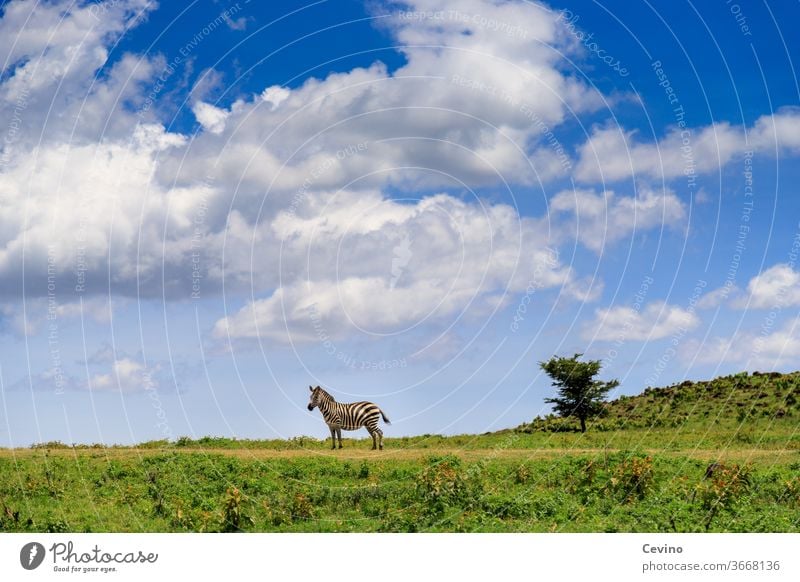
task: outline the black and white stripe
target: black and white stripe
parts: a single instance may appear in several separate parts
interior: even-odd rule
[[[378,421],[381,417],[386,424],[390,424],[389,420],[383,412],[376,404],[370,402],[338,403],[332,396],[319,386],[315,388],[309,387],[311,394],[311,399],[308,405],[308,411],[318,407],[322,413],[323,417],[331,432],[332,444],[332,449],[336,449],[336,437],[338,436],[339,448],[342,448],[341,430],[356,430],[362,427],[366,427],[373,439],[373,451],[377,448],[383,450],[383,432],[378,426]]]

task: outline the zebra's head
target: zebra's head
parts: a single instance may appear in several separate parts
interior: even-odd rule
[[[309,385],[309,389],[311,393],[310,400],[307,408],[310,412],[317,406],[318,406],[323,396],[324,392],[319,385],[315,388]]]

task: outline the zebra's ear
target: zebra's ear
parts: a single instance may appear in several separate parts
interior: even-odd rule
[[[313,391],[313,390],[312,386],[309,385],[309,389],[312,393]]]

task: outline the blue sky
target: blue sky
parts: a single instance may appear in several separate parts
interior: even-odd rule
[[[40,441],[128,443],[183,436],[222,435],[249,438],[328,434],[320,417],[305,410],[308,384],[323,384],[341,400],[374,399],[394,421],[387,435],[480,432],[513,426],[547,410],[542,401],[553,392],[537,361],[578,352],[604,362],[604,376],[621,379],[618,393],[745,370],[795,370],[799,356],[800,206],[795,191],[800,175],[800,92],[795,67],[800,40],[788,27],[800,10],[790,3],[693,3],[432,1],[279,3],[202,1],[182,5],[132,0],[90,3],[5,1],[0,10],[0,283],[0,446],[23,446]]]

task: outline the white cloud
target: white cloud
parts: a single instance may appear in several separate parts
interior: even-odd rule
[[[785,151],[796,154],[800,151],[800,107],[787,107],[779,110],[776,114],[761,116],[748,132],[747,137],[749,148],[758,151],[779,153]]]
[[[199,135],[182,167],[164,167],[185,181],[214,164],[224,176],[236,177],[240,196],[262,195],[268,187],[271,202],[286,203],[283,192],[300,188],[318,166],[320,156],[330,156],[350,144],[369,143],[369,156],[352,156],[342,160],[336,173],[320,177],[315,188],[336,188],[359,178],[360,185],[376,187],[409,179],[432,186],[453,185],[453,177],[471,185],[499,183],[503,180],[526,183],[566,175],[568,158],[544,129],[555,129],[571,115],[602,107],[602,96],[594,89],[561,70],[559,49],[569,52],[571,44],[556,14],[533,3],[517,2],[500,3],[473,0],[449,5],[438,2],[436,10],[443,18],[410,20],[401,14],[426,10],[432,3],[422,1],[397,4],[393,17],[379,20],[395,38],[408,63],[390,74],[382,63],[307,81],[297,88],[269,87],[257,98],[243,103],[231,113],[222,135]],[[481,22],[513,23],[525,34],[501,34]],[[479,15],[480,19],[463,21],[462,15]]]
[[[261,95],[262,100],[271,105],[271,111],[275,111],[279,107],[282,102],[290,96],[291,92],[290,90],[279,86],[271,86],[264,90]]]
[[[796,271],[788,264],[777,264],[760,273],[749,281],[747,288],[747,295],[739,297],[734,303],[735,307],[743,308],[748,307],[758,309],[766,309],[800,305],[800,273]]]
[[[66,288],[82,285],[87,295],[113,292],[129,296],[188,297],[192,282],[192,254],[201,251],[203,294],[215,294],[224,283],[231,292],[254,292],[255,302],[216,324],[216,336],[254,337],[256,321],[266,337],[284,338],[283,325],[300,340],[319,336],[307,312],[315,304],[330,335],[355,329],[394,330],[419,323],[450,321],[466,311],[476,318],[487,314],[524,289],[537,265],[547,261],[546,247],[566,240],[563,225],[519,216],[512,206],[441,194],[417,199],[416,191],[525,184],[567,176],[570,163],[553,132],[572,116],[601,108],[604,96],[563,69],[562,54],[578,50],[557,14],[532,3],[470,0],[448,3],[421,0],[401,5],[413,13],[433,10],[457,17],[415,20],[400,15],[383,21],[407,61],[392,73],[381,63],[310,79],[293,88],[273,86],[224,108],[200,100],[220,78],[210,71],[189,101],[202,129],[190,140],[165,128],[156,117],[157,105],[148,101],[166,64],[164,57],[125,55],[101,75],[113,44],[153,6],[145,0],[126,0],[86,6],[58,0],[49,3],[7,2],[0,24],[0,54],[10,64],[0,84],[0,113],[10,119],[24,96],[25,126],[0,153],[0,293],[9,296],[23,274],[28,295],[44,296],[49,261]],[[558,194],[553,200],[553,213],[576,216],[576,237],[594,251],[641,229],[678,225],[686,217],[683,205],[672,192],[640,191],[635,198],[587,190]],[[543,285],[578,300],[595,300],[603,286],[558,263],[542,269]],[[753,143],[764,150],[771,139],[792,148],[791,110],[773,126],[761,119],[751,131]],[[392,284],[393,252],[408,235],[413,254]],[[652,167],[653,152],[643,145],[635,163]],[[132,364],[119,364],[119,378],[137,375]],[[413,200],[393,201],[386,191],[406,191]],[[704,153],[717,147],[716,137],[706,132]],[[95,379],[100,388],[112,384],[111,374],[100,374]],[[719,126],[718,135],[735,135],[736,130]],[[610,160],[609,171],[625,175]],[[492,23],[507,23],[503,34]]]
[[[121,287],[125,293],[134,294],[137,277],[141,284],[153,280],[153,288],[142,290],[146,294],[161,289],[161,266],[180,260],[181,245],[189,246],[188,238],[193,230],[192,218],[205,191],[204,186],[168,191],[151,180],[154,157],[166,148],[182,143],[182,139],[155,126],[139,126],[133,136],[133,142],[126,145],[112,143],[69,147],[55,144],[40,146],[35,155],[21,160],[0,175],[0,276],[10,283],[20,273],[24,257],[28,294],[32,296],[46,294],[48,266],[61,282],[59,293],[70,293],[85,279],[85,291],[90,294]],[[165,246],[165,227],[174,239]]]
[[[787,321],[781,326],[774,329],[766,328],[759,332],[743,331],[736,332],[730,337],[716,337],[704,343],[696,340],[688,343],[682,353],[684,359],[717,365],[728,363],[736,365],[740,369],[752,370],[757,369],[770,370],[789,366],[795,369],[797,360],[800,355],[800,326],[796,319]]]
[[[633,176],[638,179],[672,179],[685,175],[714,172],[749,150],[757,153],[796,154],[800,149],[800,108],[785,108],[774,114],[760,117],[748,131],[741,127],[721,122],[698,128],[671,128],[662,139],[653,142],[637,140],[636,132],[617,127],[596,127],[587,141],[578,147],[578,158],[574,177],[583,182],[613,182]]]
[[[6,122],[18,117],[24,120],[16,132],[9,131],[0,142],[1,158],[13,160],[17,156],[24,156],[40,143],[96,142],[102,139],[130,139],[132,115],[130,106],[143,101],[144,84],[153,74],[156,60],[125,55],[100,79],[96,74],[109,58],[109,49],[124,32],[141,21],[156,4],[147,0],[118,0],[101,3],[78,3],[65,1],[41,2],[18,0],[4,3],[0,20],[0,62],[4,63],[3,79],[0,83],[0,130],[10,129]]]
[[[321,213],[338,189],[357,179],[337,201],[342,215],[358,212],[363,199],[372,204],[375,191],[410,180],[418,183],[474,186],[518,181],[529,183],[567,171],[542,134],[542,124],[555,129],[570,111],[587,111],[602,105],[597,92],[561,70],[558,53],[551,46],[569,45],[554,14],[532,3],[459,2],[458,13],[480,15],[476,21],[411,22],[399,16],[386,23],[408,62],[391,75],[382,63],[307,81],[295,88],[273,87],[224,109],[198,99],[219,81],[214,70],[205,72],[190,103],[203,129],[190,142],[155,121],[158,104],[149,101],[168,66],[164,57],[124,55],[102,77],[96,75],[109,56],[109,48],[152,7],[143,0],[131,0],[87,6],[61,1],[45,4],[11,2],[4,7],[0,51],[12,65],[0,85],[3,113],[13,114],[13,96],[25,93],[25,127],[3,151],[0,186],[0,279],[10,282],[25,269],[27,293],[43,295],[48,256],[54,253],[54,267],[61,280],[77,284],[76,266],[86,279],[86,293],[186,296],[191,284],[191,254],[198,236],[202,243],[204,292],[211,295],[221,288],[223,273],[232,289],[256,281],[262,293],[297,280],[279,281],[267,266],[254,276],[251,264],[254,253],[265,265],[277,266],[282,238],[280,227],[295,197],[312,201]],[[489,22],[514,22],[521,34],[496,34]],[[428,2],[407,3],[408,10],[424,10]],[[453,78],[466,79],[483,90],[469,89]],[[569,286],[575,294],[583,291],[573,278]],[[441,48],[410,47],[418,41]],[[47,118],[49,107],[60,112],[57,118]],[[514,103],[498,98],[501,89]]]
[[[573,214],[575,218],[572,225],[563,225],[561,229],[567,229],[571,236],[576,238],[587,247],[600,253],[605,246],[630,236],[636,232],[657,227],[677,227],[685,221],[686,215],[685,206],[673,192],[668,190],[661,192],[640,188],[636,196],[626,197],[617,197],[613,191],[598,193],[593,190],[562,191],[553,197],[550,204],[551,216],[562,213]]]
[[[111,372],[106,374],[95,374],[91,379],[89,386],[90,390],[105,391],[138,392],[144,390],[156,390],[159,385],[153,375],[157,370],[148,369],[141,362],[126,357],[113,361]]]
[[[700,323],[699,318],[691,311],[680,307],[659,302],[649,303],[643,310],[637,310],[631,307],[620,306],[600,309],[596,310],[594,319],[585,325],[582,334],[585,339],[605,341],[647,341],[660,339],[693,329]]]
[[[697,301],[696,306],[699,309],[714,309],[724,304],[730,300],[737,301],[741,296],[741,290],[735,284],[730,283],[713,290],[705,294]]]
[[[225,123],[230,113],[229,111],[219,108],[204,102],[197,102],[192,108],[194,115],[203,128],[213,134],[217,135],[222,133],[225,127]]]
[[[480,206],[444,194],[428,197],[416,204],[405,204],[385,199],[377,191],[370,195],[340,192],[333,202],[324,197],[310,199],[294,213],[284,212],[270,226],[282,243],[282,265],[293,272],[280,274],[285,283],[266,298],[257,300],[216,323],[213,334],[219,339],[252,339],[257,337],[298,342],[334,338],[353,333],[391,333],[413,326],[452,320],[461,317],[486,317],[526,287],[534,275],[541,288],[560,288],[564,295],[581,300],[595,300],[601,285],[576,278],[573,271],[555,260],[547,249],[547,232],[539,221],[519,217],[512,208],[504,205]],[[321,213],[318,206],[331,204]],[[272,270],[261,262],[261,269]]]

